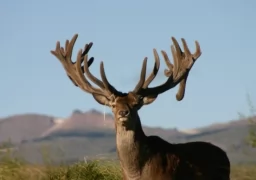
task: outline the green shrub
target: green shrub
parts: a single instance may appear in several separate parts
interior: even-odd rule
[[[0,180],[121,180],[122,178],[121,171],[118,162],[114,161],[98,160],[94,160],[87,163],[83,162],[79,162],[72,165],[61,165],[57,166],[46,164],[48,165],[32,165],[11,157],[4,157],[0,162]],[[231,180],[256,180],[256,165],[241,165],[239,166],[232,166]]]

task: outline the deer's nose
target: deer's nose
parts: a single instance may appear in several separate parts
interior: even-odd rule
[[[129,115],[129,111],[127,110],[120,110],[118,113],[121,117],[125,117]]]

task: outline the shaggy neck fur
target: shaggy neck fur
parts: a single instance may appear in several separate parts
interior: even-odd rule
[[[121,125],[121,124],[116,125],[116,142],[118,154],[121,165],[121,167],[125,175],[130,179],[138,179],[141,173],[142,167],[144,163],[143,160],[143,153],[142,155],[143,150],[146,146],[146,137],[142,129],[141,123],[138,114],[136,114],[135,119],[131,120],[132,124]],[[138,161],[138,159],[140,160],[142,161]]]

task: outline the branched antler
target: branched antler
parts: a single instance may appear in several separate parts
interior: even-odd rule
[[[173,45],[171,46],[171,50],[173,58],[173,65],[171,62],[166,52],[165,51],[161,51],[168,69],[165,70],[165,74],[168,78],[164,84],[154,87],[148,87],[150,83],[154,80],[159,70],[160,65],[160,61],[159,56],[155,48],[153,51],[155,62],[154,68],[151,73],[146,80],[146,72],[147,58],[144,59],[141,71],[140,79],[132,92],[143,97],[151,97],[156,98],[160,94],[174,87],[178,84],[181,84],[175,98],[179,101],[183,99],[185,92],[186,82],[190,71],[194,63],[199,57],[201,54],[199,43],[196,40],[196,52],[192,55],[189,50],[185,40],[182,37],[182,42],[184,49],[184,53],[181,49],[176,39],[172,36]],[[92,56],[88,61],[88,53],[94,43],[85,44],[84,51],[80,50],[77,55],[77,60],[73,63],[71,59],[74,44],[78,36],[79,35],[75,34],[70,42],[67,40],[65,44],[65,48],[60,47],[60,43],[58,40],[55,51],[50,52],[57,57],[62,64],[68,76],[72,82],[83,90],[93,95],[97,101],[103,103],[104,99],[95,96],[99,95],[104,96],[109,102],[110,97],[117,96],[121,96],[126,95],[118,91],[111,85],[107,79],[104,68],[103,62],[101,62],[100,67],[100,72],[102,81],[95,77],[89,70],[89,66],[93,63],[94,59]],[[97,88],[91,85],[84,75],[84,74],[93,82],[100,88]]]
[[[73,47],[78,36],[78,34],[75,34],[70,42],[67,40],[65,45],[65,49],[62,47],[60,47],[60,43],[58,40],[55,51],[51,51],[51,52],[62,64],[67,74],[71,80],[75,85],[79,87],[83,90],[94,95],[101,95],[107,97],[105,98],[111,97],[112,94],[116,95],[121,93],[115,89],[108,81],[105,74],[103,62],[101,62],[100,68],[101,78],[102,76],[102,81],[101,81],[91,74],[89,70],[89,66],[93,63],[93,58],[88,59],[88,53],[91,48],[93,44],[93,43],[86,44],[83,52],[81,48],[77,55],[77,58],[75,62],[72,62],[71,56],[72,56]],[[84,75],[84,73],[87,75],[90,80],[100,87],[101,88],[97,88],[91,85]],[[82,66],[83,61],[84,65]]]
[[[166,82],[159,86],[154,87],[152,88],[148,88],[148,86],[157,74],[159,67],[159,57],[157,52],[154,48],[154,55],[156,63],[155,64],[154,73],[152,73],[145,82],[146,66],[147,61],[145,58],[144,60],[141,72],[141,74],[139,82],[134,90],[134,92],[139,94],[143,96],[153,96],[155,97],[164,92],[174,87],[178,84],[180,83],[180,86],[177,94],[176,95],[176,99],[179,101],[183,99],[185,92],[186,82],[190,71],[195,61],[200,57],[201,53],[200,47],[198,42],[197,41],[195,42],[196,46],[196,52],[193,54],[191,54],[185,40],[182,37],[183,48],[184,46],[184,51],[183,53],[177,41],[173,36],[171,41],[175,44],[171,46],[171,50],[173,58],[174,63],[172,64],[166,52],[165,51],[161,51],[168,69],[165,70],[165,74],[168,78]]]

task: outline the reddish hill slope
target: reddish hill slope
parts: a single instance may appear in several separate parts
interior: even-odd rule
[[[7,141],[10,139],[13,143],[17,143],[22,141],[23,140],[29,140],[35,138],[40,137],[40,135],[48,129],[54,126],[54,118],[49,116],[44,115],[32,114],[25,114],[23,115],[17,115],[8,117],[0,120],[0,142]]]

